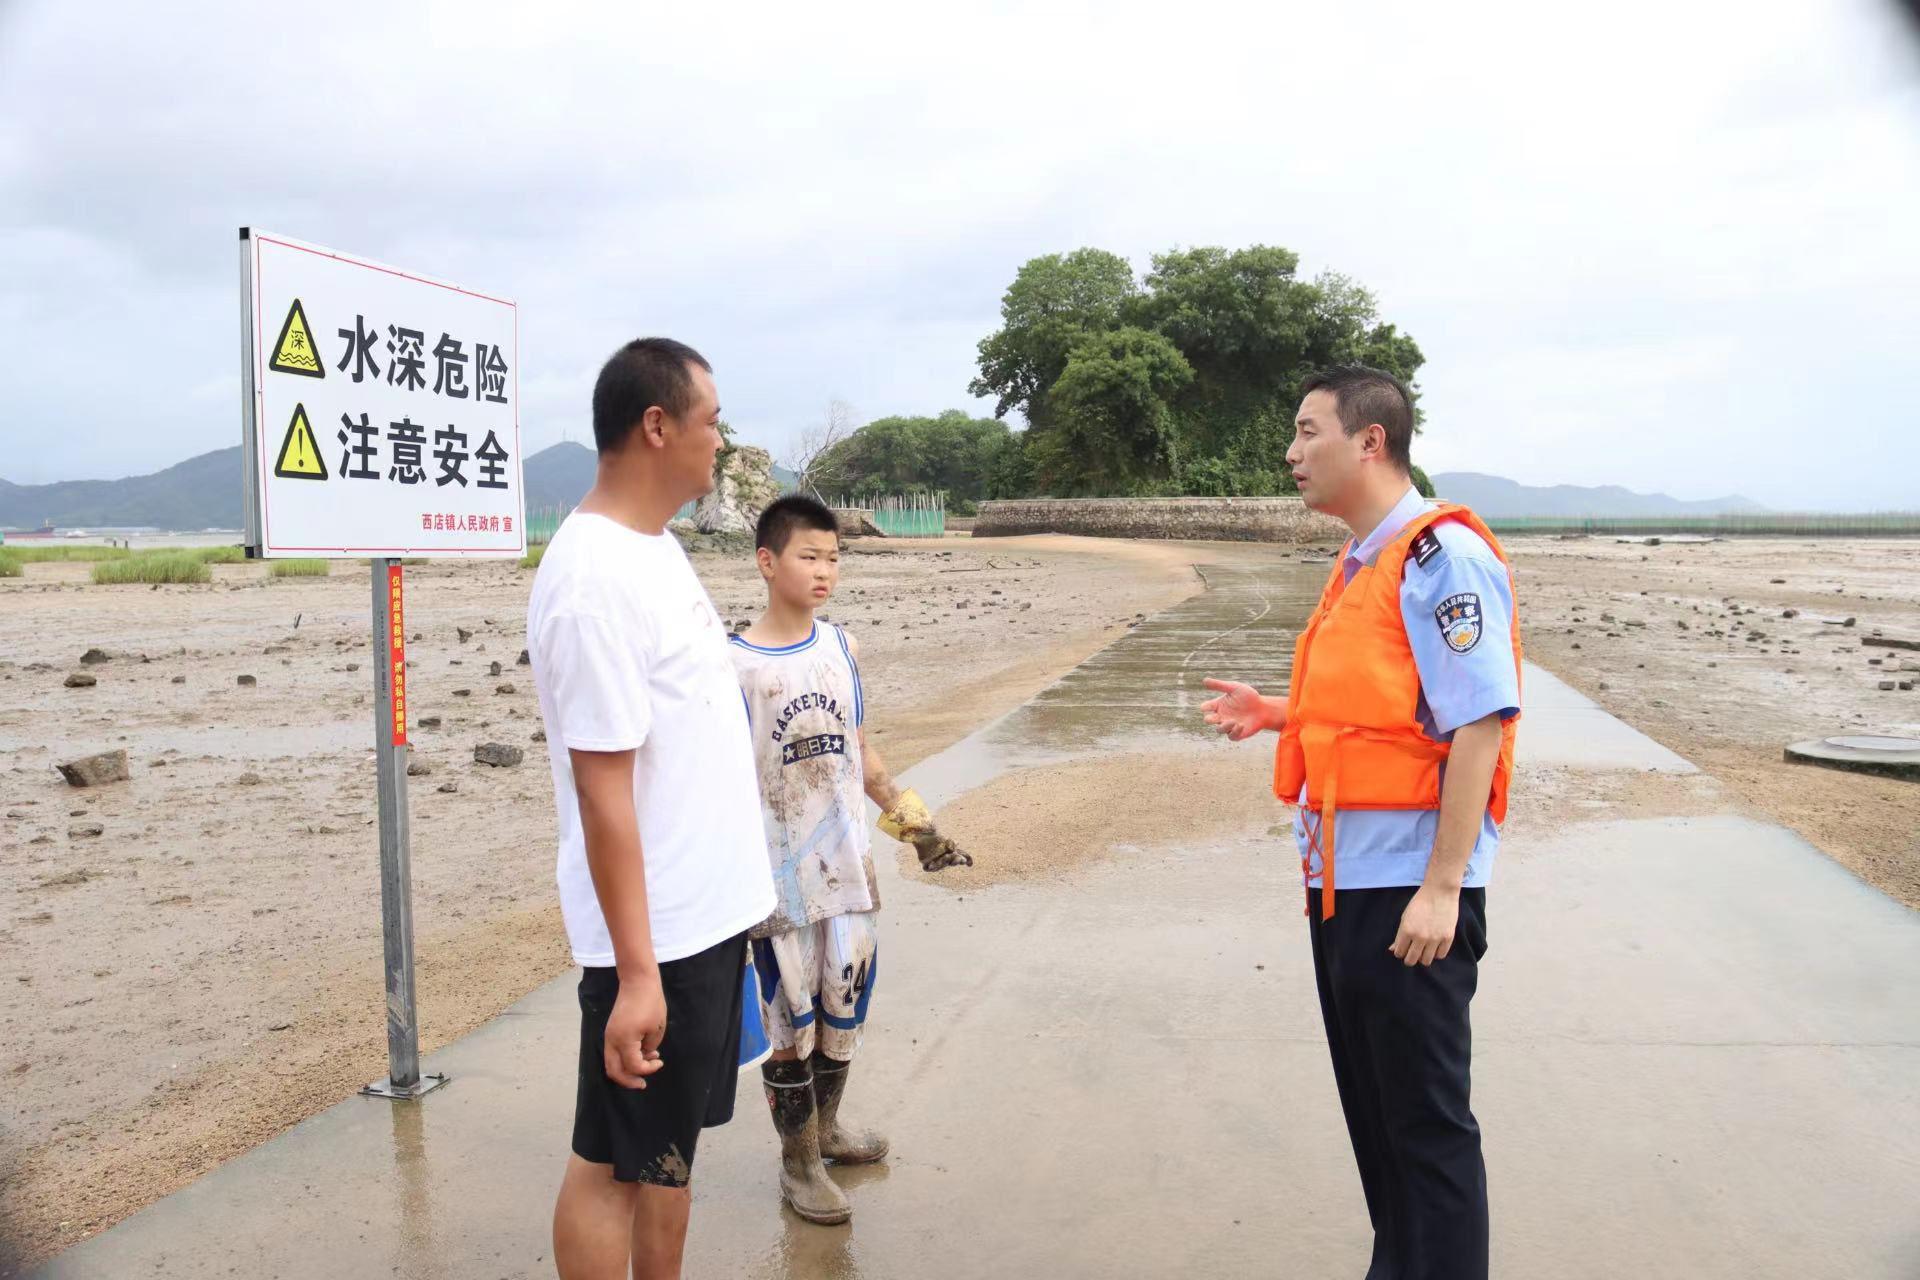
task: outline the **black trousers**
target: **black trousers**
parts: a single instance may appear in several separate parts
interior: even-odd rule
[[[1486,949],[1485,889],[1462,890],[1456,938],[1446,959],[1410,968],[1389,952],[1403,912],[1416,890],[1410,887],[1336,891],[1334,919],[1321,921],[1320,890],[1308,890],[1310,934],[1316,977],[1335,1077],[1374,1232],[1374,1247],[1365,1280],[1486,1280],[1489,1266],[1487,1187],[1478,1126],[1470,1108],[1471,1035],[1468,1008],[1477,986],[1477,966]]]

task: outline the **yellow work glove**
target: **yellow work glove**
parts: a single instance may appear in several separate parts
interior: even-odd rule
[[[915,790],[909,789],[902,793],[894,806],[881,816],[878,824],[883,833],[898,841],[914,845],[922,870],[935,871],[952,866],[971,866],[974,860],[938,831],[931,813]]]

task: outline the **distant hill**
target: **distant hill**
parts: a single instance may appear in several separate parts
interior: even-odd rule
[[[1466,505],[1484,517],[1545,516],[1659,516],[1765,513],[1770,509],[1740,495],[1704,500],[1679,500],[1664,494],[1642,494],[1617,486],[1529,486],[1504,478],[1476,472],[1436,473],[1429,476],[1439,497]]]
[[[577,504],[591,486],[596,476],[597,456],[595,450],[577,442],[563,442],[529,457],[524,464],[527,506],[531,508],[554,507],[570,507]],[[783,493],[793,491],[796,479],[795,474],[776,464],[772,468],[772,477]]]
[[[242,448],[236,446],[200,455],[151,475],[112,480],[69,481],[42,485],[17,485],[0,479],[0,528],[31,529],[48,520],[63,529],[103,527],[151,527],[168,530],[239,529],[242,524]],[[596,473],[596,452],[580,443],[563,442],[525,458],[526,505],[530,508],[576,505],[591,486]],[[784,491],[792,489],[793,475],[776,465],[773,476]]]
[[[579,443],[569,441],[554,445],[526,458],[523,467],[526,496],[525,501],[528,508],[571,507],[577,504],[592,486],[597,471],[597,455],[594,449]]]
[[[48,520],[62,528],[107,526],[129,527],[150,526],[167,530],[238,529],[242,522],[242,448],[236,446],[200,455],[151,475],[114,480],[90,480],[23,486],[0,480],[0,528],[33,528]]]

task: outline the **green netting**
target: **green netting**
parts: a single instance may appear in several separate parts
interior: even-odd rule
[[[573,508],[562,506],[528,508],[525,517],[528,546],[542,545],[550,541],[561,523]],[[690,501],[676,512],[675,519],[691,519],[697,504]]]
[[[913,493],[897,495],[865,495],[832,499],[828,504],[837,508],[871,511],[874,524],[886,535],[900,537],[939,537],[944,535],[946,517],[943,493]]]
[[[529,546],[548,543],[567,513],[568,508],[556,506],[541,508],[528,508],[525,514],[525,527]]]
[[[941,536],[944,532],[945,522],[944,512],[919,510],[876,510],[874,518],[877,526],[885,533],[891,536],[913,537]]]

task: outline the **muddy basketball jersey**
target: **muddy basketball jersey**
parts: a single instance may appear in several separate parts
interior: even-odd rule
[[[760,647],[734,635],[730,648],[749,715],[767,842],[777,901],[769,920],[752,930],[755,938],[766,937],[844,913],[871,911],[880,905],[871,862],[859,737],[864,707],[859,671],[843,631],[836,625],[816,622],[808,639],[787,647]]]

